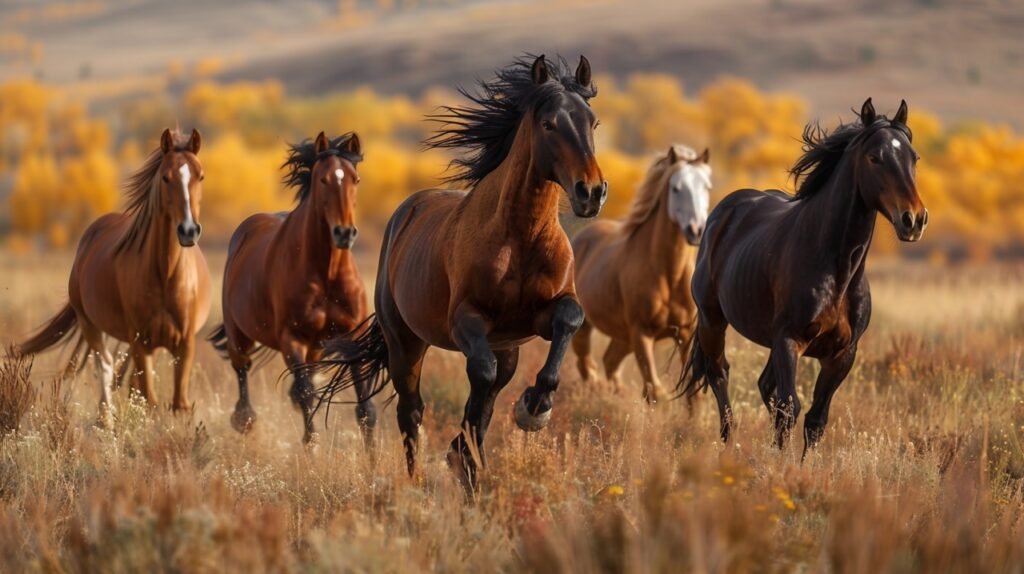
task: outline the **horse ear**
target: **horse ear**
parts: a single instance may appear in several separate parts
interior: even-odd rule
[[[531,68],[531,76],[534,84],[542,84],[548,81],[549,76],[548,73],[548,69],[544,55],[543,54],[536,58]]]
[[[580,60],[575,75],[577,83],[582,87],[586,88],[590,86],[592,77],[591,66],[588,60],[585,56],[581,55]]]
[[[323,152],[329,148],[330,143],[322,130],[316,137],[314,145],[315,149],[315,153],[319,154]]]
[[[872,102],[872,98],[869,97],[862,106],[860,117],[862,125],[867,126],[871,125],[876,120],[876,112]]]
[[[679,158],[674,145],[672,145],[669,149],[667,156],[668,161],[670,165],[677,163],[679,160]]]
[[[706,147],[701,154],[697,159],[698,162],[706,164],[709,163],[709,148]]]
[[[343,143],[342,148],[343,150],[356,155],[361,155],[361,144],[360,139],[357,133],[353,132],[348,140]]]
[[[174,143],[173,136],[169,128],[165,129],[161,136],[161,147],[162,153],[166,154],[174,148]]]
[[[188,143],[188,147],[193,154],[198,154],[201,147],[202,139],[200,132],[197,129],[193,128],[192,133],[190,139]]]
[[[908,107],[905,100],[901,100],[901,103],[896,114],[893,118],[893,123],[898,123],[906,126],[908,117]]]

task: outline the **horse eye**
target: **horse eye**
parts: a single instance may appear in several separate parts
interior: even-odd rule
[[[164,175],[163,173],[162,179],[165,183],[169,183],[171,180],[171,179],[170,175],[165,173]]]
[[[322,184],[327,184],[328,182],[328,178],[327,176],[323,176],[320,181],[321,181]]]
[[[361,178],[358,176],[356,176],[355,180],[355,184],[357,184],[357,185],[361,183]]]
[[[547,131],[552,131],[556,128],[555,127],[553,123],[547,120],[543,120],[542,125],[543,129]]]
[[[868,156],[868,159],[870,163],[874,164],[878,164],[882,163],[880,156],[874,155],[873,154]]]
[[[593,125],[592,130],[596,130],[601,124],[600,120],[596,120]]]

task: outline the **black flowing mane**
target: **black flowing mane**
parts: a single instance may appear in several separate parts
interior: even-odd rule
[[[460,86],[458,92],[471,101],[473,105],[454,107],[444,106],[441,113],[427,116],[431,120],[442,124],[437,133],[423,143],[429,148],[459,148],[467,150],[465,157],[453,159],[449,166],[456,172],[444,179],[449,183],[463,183],[473,187],[505,160],[511,148],[518,126],[524,115],[536,109],[556,94],[568,92],[577,94],[587,102],[598,93],[594,84],[585,87],[580,85],[565,59],[560,56],[553,60],[545,60],[550,80],[542,84],[533,84],[530,68],[536,56],[528,54],[516,59],[514,63],[496,72],[496,77],[489,81],[478,80],[478,91],[474,92]]]
[[[329,148],[318,155],[314,140],[308,139],[298,144],[289,144],[289,154],[282,168],[288,168],[283,180],[288,187],[297,187],[296,200],[301,203],[308,196],[312,186],[312,169],[316,162],[327,156],[334,155],[347,160],[354,165],[363,160],[363,156],[346,150],[344,146],[353,136],[353,132],[349,132],[330,140]]]
[[[880,129],[889,128],[899,130],[907,136],[908,140],[912,140],[912,132],[906,125],[892,121],[884,115],[880,115],[869,125],[865,125],[860,121],[848,124],[840,124],[831,134],[816,122],[807,124],[802,134],[803,154],[790,171],[799,188],[793,199],[805,199],[824,187],[848,149],[862,142]]]

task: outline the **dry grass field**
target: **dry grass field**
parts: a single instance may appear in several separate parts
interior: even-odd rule
[[[837,396],[824,443],[801,464],[799,441],[780,452],[770,445],[771,426],[754,384],[767,353],[735,337],[729,344],[737,425],[734,444],[719,444],[714,400],[701,395],[692,418],[679,401],[650,408],[641,402],[636,370],[629,361],[622,389],[583,385],[567,359],[551,425],[539,434],[525,435],[511,421],[512,402],[543,361],[543,345],[529,345],[514,383],[500,398],[488,443],[488,466],[478,500],[468,505],[443,459],[457,426],[468,387],[460,357],[434,350],[428,356],[423,382],[427,407],[421,474],[408,479],[392,406],[382,409],[374,456],[365,452],[349,407],[335,409],[316,449],[302,447],[300,417],[289,404],[278,360],[253,376],[253,401],[260,417],[252,434],[240,437],[228,425],[237,390],[228,368],[205,344],[196,362],[191,416],[176,416],[118,393],[118,421],[110,432],[93,426],[98,394],[90,368],[76,379],[59,381],[56,355],[39,356],[32,367],[7,361],[0,372],[0,422],[7,430],[0,442],[0,563],[5,571],[247,571],[673,571],[1006,572],[1024,569],[1024,446],[1024,363],[1024,268],[996,266],[941,269],[877,260],[871,271],[876,312],[856,366]],[[23,336],[55,310],[63,297],[69,254],[0,257],[0,323],[5,343]],[[800,393],[808,396],[816,365],[801,363]],[[162,397],[169,403],[169,367],[164,357],[157,384]],[[662,347],[659,362],[676,374],[678,362]],[[373,255],[366,250],[361,269],[372,278]],[[213,254],[210,267],[220,271],[224,254]]]

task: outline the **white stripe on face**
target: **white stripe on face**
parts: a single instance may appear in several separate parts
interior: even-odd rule
[[[184,209],[185,223],[190,224],[194,222],[191,211],[189,186],[191,175],[189,165],[186,163],[180,167],[179,172],[181,179],[185,204]]]
[[[895,138],[893,138],[891,142],[892,146],[897,149],[901,148],[901,143]]]
[[[344,179],[344,175],[345,175],[343,170],[339,168],[340,169],[336,169],[335,174],[338,181],[340,182]]]

